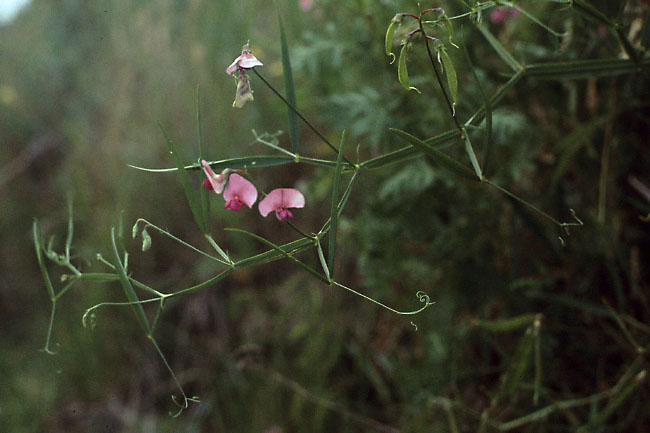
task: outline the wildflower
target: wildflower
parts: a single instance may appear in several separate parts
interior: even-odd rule
[[[226,201],[225,208],[234,211],[239,211],[245,203],[250,209],[255,202],[256,202],[258,193],[254,185],[249,181],[237,174],[231,174],[229,178],[228,184],[225,189],[223,195]]]
[[[492,11],[490,15],[490,19],[493,23],[498,24],[505,22],[508,18],[513,18],[519,15],[520,11],[515,8],[507,8],[499,7]]]
[[[232,75],[235,71],[244,69],[251,69],[255,66],[262,66],[263,64],[252,54],[249,42],[242,47],[241,55],[236,58],[230,66],[226,70],[227,75]]]
[[[201,160],[202,165],[207,178],[203,180],[203,185],[206,189],[213,190],[218,194],[222,192],[226,183],[228,179],[228,176],[231,171],[230,169],[225,169],[217,176],[210,166],[205,160]]]
[[[308,12],[312,9],[314,5],[314,1],[312,0],[300,0],[300,9],[304,12]]]
[[[236,58],[230,66],[226,69],[226,73],[235,76],[237,84],[237,89],[235,99],[232,107],[241,108],[249,101],[253,101],[254,99],[248,75],[246,71],[256,66],[261,66],[263,65],[252,53],[248,43],[242,47],[241,55]]]
[[[272,191],[259,203],[258,207],[261,215],[265,217],[272,211],[276,211],[276,216],[279,220],[283,220],[287,218],[293,218],[293,214],[287,208],[303,208],[305,204],[305,199],[301,192],[292,188],[280,188]]]

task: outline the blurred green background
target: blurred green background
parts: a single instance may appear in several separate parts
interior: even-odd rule
[[[399,316],[314,279],[285,260],[239,271],[212,288],[168,303],[155,336],[187,392],[202,399],[177,418],[170,418],[174,383],[127,307],[99,309],[95,329],[82,327],[81,314],[96,302],[124,300],[119,284],[76,285],[59,303],[52,333],[57,355],[43,353],[51,307],[34,252],[30,228],[35,217],[61,250],[67,227],[66,197],[74,199],[74,260],[83,271],[107,271],[95,254],[107,255],[111,229],[124,209],[127,227],[141,216],[194,245],[205,246],[175,174],[148,174],[126,166],[172,167],[158,122],[171,134],[187,162],[198,158],[194,95],[200,85],[204,143],[209,160],[270,153],[251,133],[286,131],[286,107],[253,75],[254,102],[239,110],[231,107],[236,85],[224,72],[248,39],[264,67],[259,71],[281,91],[283,86],[278,25],[271,1],[197,0],[32,0],[17,16],[0,27],[0,432],[273,432],[576,431],[649,431],[650,397],[645,379],[650,332],[649,276],[650,224],[642,219],[650,213],[650,97],[647,70],[624,76],[548,81],[524,77],[493,111],[494,147],[487,176],[564,222],[571,220],[570,208],[586,223],[569,234],[493,189],[459,180],[421,157],[362,173],[339,224],[336,279],[402,311],[417,308],[416,290],[426,291],[437,304],[417,316]],[[395,12],[418,12],[415,1],[365,0],[279,1],[291,51],[298,106],[334,144],[346,128],[363,161],[404,146],[387,128],[400,128],[426,138],[454,129],[419,43],[408,57],[411,80],[423,93],[406,92],[397,81],[397,69],[384,54],[384,32]],[[614,32],[560,3],[522,2],[540,21],[568,35],[560,39],[521,15],[495,23],[488,8],[483,14],[484,24],[521,63],[626,57]],[[153,248],[142,254],[138,240],[129,245],[133,276],[162,291],[180,290],[217,274],[212,263],[152,232]],[[307,196],[307,207],[296,212],[295,224],[307,232],[317,231],[328,216],[332,170],[296,164],[251,172],[264,188],[298,186]],[[223,210],[221,198],[212,197],[214,237],[238,260],[264,249],[260,244],[221,229],[240,226],[281,244],[297,237],[272,217],[265,220],[251,210],[236,214]],[[492,95],[512,73],[468,19],[455,20],[455,41],[461,44],[461,30],[483,88]],[[643,57],[649,30],[645,1],[589,1],[598,10],[622,23],[622,32]],[[484,102],[460,49],[449,48],[460,82],[458,117],[464,121]],[[303,125],[301,154],[333,159],[334,155]],[[451,17],[466,10],[461,1],[438,2]],[[462,144],[456,141],[444,151],[465,162]],[[471,133],[478,152],[483,142],[482,130]],[[309,251],[299,258],[317,267],[317,257]],[[190,178],[200,188],[201,175]],[[352,145],[346,156],[356,158]]]

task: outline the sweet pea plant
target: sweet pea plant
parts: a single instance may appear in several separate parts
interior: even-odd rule
[[[615,22],[583,0],[553,0],[616,32],[626,57],[524,65],[489,31],[483,20],[487,15],[495,24],[511,18],[528,19],[555,35],[559,35],[514,1],[459,1],[466,12],[451,17],[440,7],[397,13],[388,24],[383,49],[392,62],[397,60],[397,79],[413,99],[429,97],[410,84],[407,57],[415,55],[426,56],[432,79],[440,93],[455,127],[449,131],[424,139],[399,129],[389,130],[405,143],[401,149],[363,161],[349,159],[350,147],[344,130],[338,146],[333,145],[300,111],[296,100],[289,53],[282,23],[279,18],[285,95],[278,91],[259,71],[265,65],[254,55],[248,42],[225,72],[237,82],[233,108],[242,109],[254,102],[251,81],[258,80],[275,94],[287,107],[290,150],[280,145],[276,137],[269,134],[256,135],[256,141],[272,149],[276,155],[246,156],[225,160],[209,161],[205,159],[201,136],[201,120],[197,90],[197,124],[199,132],[199,154],[195,163],[186,164],[180,157],[175,144],[165,130],[160,127],[176,167],[168,169],[135,168],[154,173],[172,171],[178,173],[194,218],[212,252],[189,244],[151,222],[140,217],[132,227],[132,238],[141,237],[143,252],[153,246],[149,230],[154,230],[214,262],[216,275],[202,283],[177,291],[164,293],[136,279],[130,269],[129,254],[126,249],[124,221],[110,231],[111,257],[97,257],[108,269],[103,273],[84,273],[72,259],[73,221],[71,204],[68,232],[63,253],[54,251],[52,240],[44,242],[38,220],[33,225],[35,251],[52,304],[51,317],[44,350],[52,354],[52,328],[58,301],[74,286],[85,281],[118,281],[127,297],[125,302],[103,302],[89,308],[83,316],[83,325],[95,326],[99,310],[108,307],[130,306],[143,330],[159,354],[177,385],[181,398],[172,397],[178,408],[177,415],[199,398],[187,396],[154,337],[167,300],[213,287],[236,270],[286,259],[326,285],[345,290],[397,315],[416,315],[434,304],[425,292],[413,290],[421,305],[417,309],[402,311],[346,285],[341,276],[334,278],[338,221],[359,177],[369,170],[421,157],[454,176],[496,190],[536,213],[540,218],[557,227],[558,242],[564,246],[570,228],[584,224],[571,209],[573,221],[563,222],[488,178],[492,141],[492,110],[517,83],[527,78],[558,79],[631,74],[650,66],[650,58],[630,43]],[[212,231],[209,201],[221,200],[214,195],[223,197],[225,209],[235,212],[256,207],[260,214],[260,224],[286,224],[296,232],[298,238],[281,246],[245,228],[224,229],[251,238],[266,246],[266,252],[237,260],[219,245],[219,234]],[[329,168],[332,174],[330,203],[314,203],[298,189],[277,183],[267,193],[255,183],[255,170],[287,164],[305,164]],[[491,96],[485,92],[473,68],[468,47],[464,44],[459,22],[475,27],[485,38],[502,61],[511,69],[508,82]],[[461,119],[457,108],[463,104],[459,80],[450,51],[462,52],[482,95],[483,105],[466,119]],[[301,122],[313,131],[333,151],[331,160],[302,155],[298,131]],[[538,349],[541,318],[537,316],[526,321],[528,331],[522,343],[522,357]],[[507,371],[500,393],[492,399],[494,408],[522,381],[518,370]],[[306,212],[317,212],[326,207],[320,228],[301,229],[300,218]],[[66,269],[61,288],[55,288],[46,264],[47,259]],[[440,149],[448,143],[463,146],[467,160],[456,160]],[[301,254],[316,254],[320,268],[311,266],[301,259]],[[546,415],[534,413],[523,419],[511,421],[511,425],[521,425]],[[189,171],[203,172],[202,187],[190,180]],[[484,144],[478,156],[472,141],[479,133]],[[143,308],[148,304],[156,305],[155,313],[151,315]],[[490,424],[488,409],[481,420],[483,426]],[[539,382],[535,380],[535,400],[539,395]],[[278,221],[264,220],[272,212]],[[585,404],[589,402],[568,402],[567,406]],[[400,47],[398,56],[394,53],[396,45]],[[342,180],[349,175],[347,185]]]

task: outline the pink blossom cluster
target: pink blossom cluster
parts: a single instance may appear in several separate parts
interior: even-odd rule
[[[204,187],[218,194],[222,193],[225,200],[225,208],[234,211],[239,211],[245,205],[251,208],[257,200],[258,192],[255,186],[241,175],[233,173],[240,170],[225,169],[218,176],[206,161],[201,160],[207,178],[203,182]],[[292,188],[279,188],[273,190],[258,203],[258,210],[263,217],[274,211],[278,220],[293,218],[293,213],[288,209],[293,208],[303,208],[305,204],[305,198],[301,192]]]

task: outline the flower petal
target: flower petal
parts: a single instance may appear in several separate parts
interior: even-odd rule
[[[224,199],[228,202],[235,200],[239,200],[251,208],[257,199],[258,192],[253,184],[238,174],[231,174],[229,178],[228,184],[224,192]]]
[[[202,160],[201,162],[208,181],[209,181],[212,188],[218,195],[223,191],[225,184],[225,177],[222,175],[216,175],[206,160]]]
[[[259,61],[255,56],[250,53],[244,53],[240,56],[241,60],[239,62],[239,67],[243,68],[248,69],[252,68],[256,66],[263,66],[262,62]]]
[[[238,64],[240,61],[242,57],[241,55],[237,57],[226,70],[226,74],[230,75],[234,72],[236,71]]]
[[[275,189],[268,194],[265,198],[261,200],[258,206],[259,211],[262,216],[265,217],[271,212],[276,210],[280,208],[282,204],[282,191],[279,189]]]
[[[305,199],[302,193],[296,189],[290,188],[281,189],[283,196],[283,206],[286,208],[303,208],[305,204]]]

